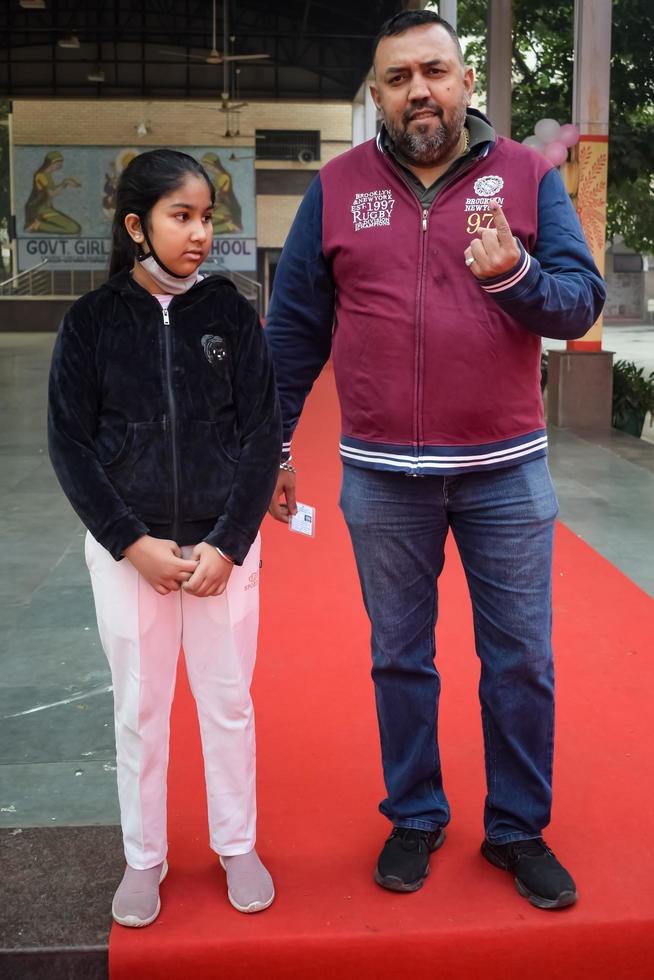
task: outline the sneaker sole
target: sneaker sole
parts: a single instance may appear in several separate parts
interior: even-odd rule
[[[275,898],[275,893],[274,888],[270,898],[264,902],[257,901],[250,903],[246,906],[242,906],[236,901],[228,887],[227,892],[229,903],[238,911],[245,914],[253,914],[267,909],[273,902]],[[219,862],[222,868],[226,871],[226,867],[221,856],[219,856]]]
[[[529,890],[520,879],[514,876],[513,880],[518,893],[525,898],[534,906],[538,908],[548,910],[568,907],[576,903],[578,897],[577,892],[565,891],[554,899],[548,899]],[[502,862],[488,846],[485,840],[481,846],[481,853],[486,860],[495,867],[511,873],[506,864]]]
[[[136,916],[132,915],[121,917],[117,915],[112,904],[112,916],[115,922],[122,926],[130,928],[143,928],[153,923],[160,913],[161,905],[160,897],[158,898],[156,908],[153,915],[144,920],[140,919]],[[159,881],[159,885],[163,882],[168,872],[168,864],[165,859]]]
[[[431,871],[428,863],[425,874],[417,880],[408,883],[395,876],[382,876],[378,867],[375,868],[374,879],[377,884],[386,889],[396,892],[404,892],[411,893],[420,889]],[[441,847],[445,840],[446,835],[445,830],[441,830],[440,834],[430,853],[433,853]]]

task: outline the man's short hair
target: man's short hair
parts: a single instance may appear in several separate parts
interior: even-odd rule
[[[458,36],[451,24],[436,13],[428,10],[411,10],[398,13],[383,23],[373,42],[372,51],[372,59],[373,67],[377,48],[380,42],[386,37],[399,35],[412,28],[429,24],[439,25],[445,29],[454,42],[460,62],[464,64],[463,54]]]

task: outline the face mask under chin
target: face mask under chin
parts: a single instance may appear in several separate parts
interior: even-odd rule
[[[197,270],[187,277],[181,278],[171,275],[160,266],[152,254],[146,257],[138,259],[140,265],[161,288],[162,293],[175,295],[185,293],[198,281],[199,277]]]

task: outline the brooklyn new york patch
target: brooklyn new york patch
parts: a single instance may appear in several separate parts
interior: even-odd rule
[[[486,211],[490,198],[497,200],[501,207],[504,203],[504,198],[498,196],[504,185],[503,178],[497,175],[487,175],[476,179],[473,185],[474,192],[478,197],[470,197],[466,199],[465,212],[478,211]]]
[[[352,203],[351,209],[355,231],[384,226],[390,226],[392,213],[395,202],[390,189],[380,189],[356,194]]]

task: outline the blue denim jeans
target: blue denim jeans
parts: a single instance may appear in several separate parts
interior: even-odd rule
[[[427,476],[418,478],[344,465],[341,506],[351,535],[366,609],[372,625],[371,641],[374,681],[386,795],[379,808],[396,826],[430,830],[447,825],[451,815],[443,786],[437,734],[440,679],[435,664],[435,629],[438,607],[438,578],[443,567],[445,538],[451,528],[464,568],[473,609],[476,650],[481,662],[480,697],[485,753],[487,793],[483,818],[487,839],[500,843],[540,836],[550,819],[554,713],[554,685],[551,640],[551,575],[553,528],[558,506],[545,458],[540,458],[514,467],[455,476]]]

